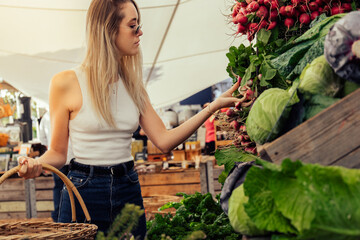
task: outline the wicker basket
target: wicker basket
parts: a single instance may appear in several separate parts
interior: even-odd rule
[[[82,198],[74,185],[65,175],[55,168],[47,164],[43,163],[42,165],[43,169],[56,173],[62,180],[66,186],[68,190],[71,203],[72,217],[72,223],[59,223],[40,221],[23,220],[15,221],[10,221],[7,223],[0,223],[0,240],[30,239],[43,240],[58,239],[94,239],[97,232],[97,225],[86,223],[76,223],[76,215],[74,195],[75,195],[79,202],[85,215],[87,222],[90,222],[91,219],[87,209]],[[20,166],[17,166],[4,173],[0,180],[0,185],[9,177],[19,171]]]

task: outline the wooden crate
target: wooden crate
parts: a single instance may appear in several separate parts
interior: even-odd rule
[[[168,172],[145,174],[139,175],[139,179],[142,191],[142,196],[147,197],[155,195],[175,195],[179,192],[184,192],[188,194],[192,194],[196,192],[196,191],[201,192],[200,175],[200,170],[187,169],[187,170],[176,172]]]
[[[324,165],[338,165],[350,168],[360,168],[360,88],[358,90],[340,100],[336,103],[310,119],[270,143],[267,143],[258,148],[261,158],[269,160],[279,164],[283,159],[288,158],[294,160],[298,159],[306,163],[318,163]]]
[[[144,197],[143,199],[145,210],[146,215],[146,219],[149,220],[154,219],[155,215],[156,214],[160,214],[164,215],[165,214],[170,213],[174,215],[176,213],[176,209],[172,208],[166,209],[161,211],[157,210],[164,205],[169,202],[180,202],[182,198],[183,197],[178,196],[166,195],[153,195],[155,196]]]
[[[53,203],[53,195],[52,190],[54,185],[52,176],[47,177],[39,177],[34,180],[31,180],[27,182],[22,178],[10,178],[0,185],[0,219],[9,219],[40,218],[51,218],[51,212],[54,208]],[[33,198],[36,202],[31,202]]]

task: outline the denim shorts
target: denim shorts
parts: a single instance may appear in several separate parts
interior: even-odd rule
[[[132,203],[139,206],[144,209],[138,175],[133,167],[122,176],[118,176],[110,174],[106,175],[97,175],[92,171],[88,173],[76,170],[70,170],[67,176],[74,184],[83,199],[91,217],[91,223],[98,226],[98,230],[106,233],[116,216],[119,214],[126,203]],[[67,223],[71,222],[71,206],[68,192],[65,186],[63,187],[60,203],[59,217],[57,221]],[[146,223],[145,214],[143,214],[139,220],[138,227],[132,233],[135,237],[135,239],[144,239],[146,234]],[[76,216],[77,222],[85,222],[85,216],[78,201],[76,199]]]

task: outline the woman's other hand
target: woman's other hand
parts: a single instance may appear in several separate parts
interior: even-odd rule
[[[18,173],[19,176],[24,178],[26,179],[38,177],[41,174],[42,170],[42,166],[39,160],[40,159],[35,159],[23,156],[21,156],[18,158],[18,162],[21,167]]]

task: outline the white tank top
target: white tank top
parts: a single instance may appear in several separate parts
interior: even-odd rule
[[[132,135],[139,125],[139,111],[126,89],[121,79],[115,83],[110,92],[111,96],[111,106],[112,112],[117,128],[109,127],[102,118],[100,121],[93,107],[88,91],[86,74],[80,66],[74,69],[81,89],[82,97],[82,105],[80,110],[74,119],[69,121],[69,133],[72,144],[74,155],[77,162],[84,164],[100,166],[108,166],[126,162],[133,159],[131,152]]]

